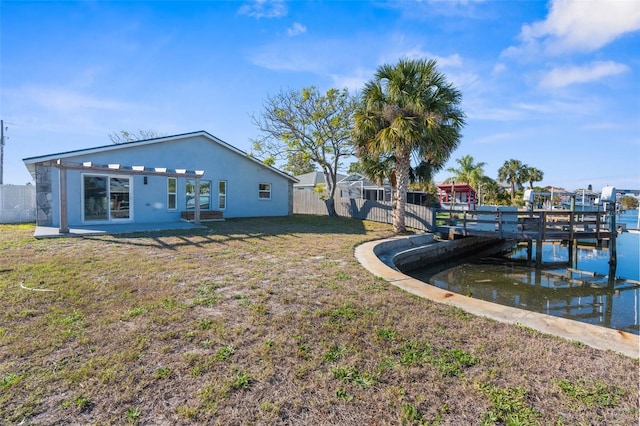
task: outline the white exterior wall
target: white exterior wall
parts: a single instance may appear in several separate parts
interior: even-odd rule
[[[290,214],[290,188],[292,181],[281,174],[203,135],[193,135],[179,139],[157,143],[124,145],[118,148],[79,155],[62,155],[63,162],[81,163],[90,161],[102,165],[117,163],[123,166],[141,165],[148,168],[163,167],[170,169],[205,170],[201,181],[211,181],[211,210],[218,211],[218,181],[227,181],[226,208],[223,212],[224,218],[266,216],[285,216]],[[108,176],[122,176],[131,178],[130,197],[130,219],[118,219],[118,223],[135,222],[146,223],[179,221],[181,212],[186,210],[186,178],[177,178],[177,210],[167,210],[167,176],[147,176],[147,185],[144,184],[144,175],[125,175],[115,170]],[[67,187],[68,223],[70,227],[100,223],[96,221],[83,222],[82,175],[108,175],[104,172],[67,170]],[[59,206],[60,201],[59,180],[60,170],[54,167],[52,171],[53,226],[60,226]],[[271,187],[271,199],[265,200],[258,197],[258,183],[269,183]]]

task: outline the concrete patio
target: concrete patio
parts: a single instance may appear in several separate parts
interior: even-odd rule
[[[34,233],[34,237],[38,239],[62,237],[80,237],[90,235],[119,234],[142,232],[164,231],[175,230],[190,230],[204,228],[204,226],[188,222],[179,222],[155,223],[134,223],[90,225],[74,228],[70,228],[68,233],[60,233],[59,228],[55,227],[37,226]]]

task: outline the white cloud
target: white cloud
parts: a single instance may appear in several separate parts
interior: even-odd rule
[[[140,104],[99,95],[68,87],[35,85],[30,85],[13,88],[8,88],[2,93],[11,108],[10,117],[31,135],[45,135],[49,138],[57,134],[73,135],[70,140],[63,143],[71,143],[71,140],[92,140],[108,142],[106,135],[110,132],[125,128],[156,128],[161,129],[164,123],[159,126],[145,125],[156,119],[158,109]]]
[[[30,86],[19,90],[24,101],[32,103],[34,105],[53,112],[62,113],[80,112],[88,110],[117,111],[129,110],[134,107],[132,104],[112,100],[104,98],[96,97],[68,89],[36,86]]]
[[[297,39],[281,43],[274,43],[254,48],[249,54],[248,59],[255,65],[268,69],[278,71],[313,72],[317,73],[326,68],[328,62],[320,60],[322,58],[328,59],[326,48],[333,43],[328,41],[324,46],[316,43],[306,44],[302,44]]]
[[[438,67],[463,67],[463,60],[461,56],[457,53],[446,56],[441,56],[433,54],[429,52],[425,51],[418,47],[395,54],[395,56],[409,59],[413,60],[426,59],[434,59],[437,61]]]
[[[280,0],[256,0],[242,6],[238,11],[239,14],[257,18],[279,18],[287,15],[288,11],[284,2]]]
[[[352,73],[347,75],[339,74],[332,74],[331,77],[333,81],[333,87],[340,88],[347,88],[352,95],[363,89],[367,81],[369,81],[375,72],[373,69],[357,68]]]
[[[640,7],[636,0],[620,0],[616,1],[606,0],[551,0],[550,5],[550,12],[545,20],[523,25],[520,35],[523,45],[519,46],[512,46],[505,50],[504,55],[510,55],[536,52],[541,49],[546,53],[554,55],[575,51],[594,51],[627,33],[634,32],[640,30]]]
[[[489,135],[474,139],[472,142],[476,144],[492,144],[501,142],[506,141],[511,141],[520,139],[522,137],[522,133],[508,132],[504,132],[502,133],[498,133]]]
[[[411,19],[421,19],[428,16],[446,16],[450,17],[457,16],[469,17],[477,19],[480,14],[477,5],[485,2],[487,0],[420,0],[414,1],[396,0],[380,2],[375,3],[377,7],[386,7],[401,10],[404,18]]]
[[[495,64],[492,70],[492,75],[495,75],[500,74],[508,70],[505,64],[503,63],[498,63],[496,64]]]
[[[298,35],[303,34],[307,32],[307,27],[297,22],[295,22],[291,28],[287,29],[287,35],[290,37],[294,37]]]
[[[446,73],[446,78],[455,86],[459,89],[465,91],[470,90],[478,85],[478,83],[482,83],[481,78],[479,75],[473,72],[466,72],[450,72]]]
[[[363,43],[354,43],[350,46],[342,39],[320,38],[316,39],[295,37],[296,38],[283,39],[276,42],[253,47],[247,51],[247,59],[255,65],[268,69],[276,71],[307,72],[322,75],[326,77],[332,74],[341,74],[346,70],[353,68],[354,59],[360,56],[362,51],[355,51],[355,46],[359,46]]]
[[[360,67],[348,74],[336,73],[331,74],[331,77],[334,82],[334,86],[339,88],[346,87],[353,93],[363,88],[366,82],[370,80],[375,73],[375,69],[367,69]],[[447,73],[447,79],[458,88],[469,87],[474,85],[478,82],[479,78],[477,74],[470,72],[462,72],[461,71]],[[423,53],[417,56],[413,56],[406,54],[399,57],[406,57],[410,59],[419,59],[424,58],[437,59],[439,68],[448,66],[453,67],[462,67],[462,59],[457,53],[448,57],[438,57]]]
[[[590,99],[580,98],[560,100],[546,99],[538,102],[534,101],[529,102],[507,101],[496,98],[487,98],[486,95],[482,96],[476,95],[468,99],[463,97],[463,107],[469,119],[487,121],[510,122],[546,119],[550,116],[560,116],[564,115],[581,116],[591,116],[599,111],[600,105],[598,99]]]
[[[582,66],[559,67],[552,70],[544,75],[540,82],[540,87],[551,88],[559,88],[578,83],[586,83],[599,80],[603,78],[627,72],[629,69],[626,65],[610,61],[597,61],[588,65]]]
[[[446,3],[447,4],[455,4],[466,5],[474,3],[481,3],[485,1],[486,0],[427,0],[427,3],[432,4]],[[418,0],[418,3],[422,2],[422,0]]]
[[[533,102],[521,102],[513,104],[513,107],[522,111],[529,119],[535,115],[546,116],[552,115],[557,116],[566,114],[570,114],[574,116],[589,115],[596,113],[599,109],[598,100],[581,98],[570,99],[561,101],[557,100],[542,101],[537,103]]]
[[[458,54],[453,54],[446,57],[439,56],[435,55],[431,57],[436,59],[439,67],[463,67],[463,61],[462,57]]]
[[[516,108],[502,107],[495,107],[486,105],[481,102],[471,100],[466,102],[463,98],[463,105],[468,119],[505,122],[519,121],[525,118],[525,116],[521,111]]]
[[[591,123],[582,127],[583,129],[590,130],[606,130],[617,129],[621,127],[619,124],[611,122],[600,122],[596,123]]]

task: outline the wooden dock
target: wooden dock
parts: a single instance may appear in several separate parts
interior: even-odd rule
[[[606,240],[614,250],[610,250],[611,262],[616,262],[615,255],[615,240],[618,234],[617,229],[612,229],[608,220],[607,212],[597,211],[592,212],[564,211],[532,211],[450,210],[437,210],[435,228],[437,233],[447,235],[450,240],[460,236],[475,236],[514,240],[529,243],[529,264],[531,260],[531,245],[536,241],[536,265],[542,265],[542,246],[543,242],[559,241],[568,243],[571,260],[574,246],[581,242],[590,242],[600,246]]]

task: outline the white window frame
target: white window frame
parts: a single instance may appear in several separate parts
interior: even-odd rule
[[[133,208],[134,192],[134,181],[133,176],[127,175],[116,175],[100,173],[88,173],[80,173],[81,183],[81,200],[82,204],[81,213],[81,218],[83,223],[94,224],[120,222],[127,222],[134,221],[134,212]],[[99,177],[107,179],[106,197],[107,201],[107,218],[94,220],[85,218],[85,177]],[[111,215],[110,203],[111,193],[111,178],[124,179],[129,179],[129,218],[112,218]]]
[[[219,180],[218,183],[218,204],[217,208],[222,211],[226,210],[227,198],[227,181],[225,180]],[[222,192],[219,190],[221,189],[221,185],[225,186],[224,187],[224,191]],[[221,206],[222,203],[222,208]]]
[[[270,183],[262,182],[258,184],[258,199],[261,200],[271,200],[272,190],[272,184]],[[262,197],[261,194],[262,194],[264,193],[268,194],[268,197]],[[268,189],[262,189],[263,185],[268,187]]]
[[[167,210],[172,211],[174,211],[178,209],[178,201],[177,197],[178,183],[178,179],[175,177],[168,177],[167,180]],[[174,192],[170,192],[170,181],[173,180],[175,184],[174,185]],[[174,205],[175,206],[171,207],[170,199],[172,194],[174,198]]]
[[[200,211],[212,211],[212,204],[211,193],[213,181],[209,180],[200,180],[199,186],[200,190],[200,201],[202,205],[202,200],[205,196],[209,198],[208,207],[203,208],[201,204]],[[194,185],[195,189],[195,179],[187,179],[185,182],[185,193],[187,199],[190,194],[191,193],[186,192],[186,188],[190,185]],[[189,208],[188,204],[188,200],[186,199],[185,202],[185,210],[190,211],[195,211],[195,204],[193,208]],[[202,191],[206,187],[205,183],[208,184],[209,192],[204,194]],[[195,194],[193,194],[193,199],[195,199]]]

